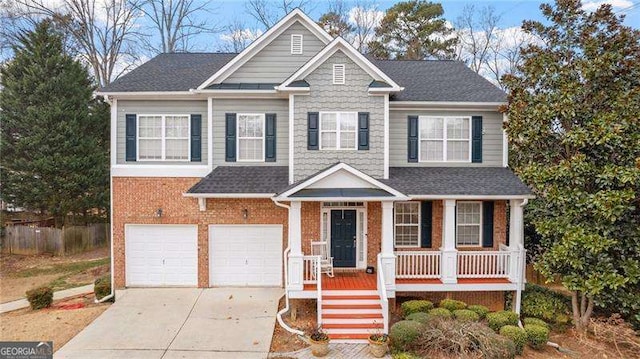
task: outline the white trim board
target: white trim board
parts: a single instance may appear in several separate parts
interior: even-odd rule
[[[337,37],[328,45],[305,64],[279,86],[276,86],[276,90],[287,91],[298,88],[294,87],[288,87],[291,83],[297,80],[303,79],[338,51],[341,50],[343,53],[375,79],[384,81],[392,87],[386,89],[387,92],[402,91],[403,89],[387,75],[372,63],[364,56],[343,39],[341,37]]]
[[[320,39],[324,44],[328,44],[332,39],[330,35],[305,14],[300,9],[296,8],[274,25],[229,62],[200,85],[197,89],[201,90],[212,84],[222,82],[259,52],[281,34],[296,21],[300,22],[306,28]]]
[[[209,172],[209,165],[168,165],[134,164],[129,164],[125,165],[111,165],[111,175],[114,177],[205,177]]]

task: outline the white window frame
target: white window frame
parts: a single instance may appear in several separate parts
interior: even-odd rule
[[[236,120],[236,162],[265,162],[266,150],[266,117],[264,113],[238,113]],[[242,139],[261,139],[263,148],[262,153],[262,159],[240,159],[240,133],[239,128],[240,122],[239,120],[241,116],[260,116],[262,121],[262,137],[242,137]]]
[[[303,35],[301,34],[291,34],[291,40],[290,53],[293,55],[302,55],[303,53]],[[294,51],[294,38],[299,38],[300,40],[300,51],[298,52]]]
[[[334,64],[333,67],[333,84],[336,85],[344,85],[346,82],[346,68],[345,64]],[[336,78],[336,73],[337,69],[341,69],[342,73],[342,81],[337,81]]]
[[[356,210],[356,268],[363,269],[367,268],[368,248],[368,225],[367,208],[363,202],[323,202],[320,207],[320,240],[327,242],[329,249],[331,253],[331,210]]]
[[[472,120],[471,116],[437,116],[430,115],[426,116],[418,116],[418,162],[437,162],[460,163],[472,163]],[[468,139],[447,139],[447,122],[452,119],[467,119],[469,122],[469,135]],[[443,132],[441,137],[436,139],[422,138],[421,125],[422,120],[430,121],[428,120],[443,119]],[[469,143],[468,160],[447,160],[447,144],[449,141],[454,142],[461,142],[466,141]],[[443,155],[441,160],[431,160],[423,159],[422,149],[421,145],[423,141],[442,141],[443,145]]]
[[[455,238],[456,248],[477,248],[482,247],[483,235],[483,201],[457,201],[456,206],[456,227],[455,231],[456,235]],[[460,221],[458,220],[459,212],[459,208],[458,204],[479,204],[480,208],[479,213],[479,224],[477,225],[479,229],[478,244],[458,244],[458,230],[460,226],[476,226],[476,224],[460,224]]]
[[[319,113],[319,146],[320,150],[331,151],[353,151],[358,149],[358,112],[344,111],[327,111]],[[354,131],[355,135],[355,139],[353,148],[342,148],[341,143],[341,132],[351,132],[353,131],[340,131],[340,125],[341,119],[343,114],[350,114],[355,115],[355,127]],[[327,149],[323,148],[322,134],[328,132],[336,132],[336,148],[331,149]],[[325,114],[336,114],[336,130],[323,130],[323,123],[322,119]]]
[[[136,161],[141,162],[159,162],[163,161],[172,162],[191,162],[191,116],[187,114],[136,114]],[[182,137],[166,137],[166,116],[171,117],[187,117],[188,135],[186,138],[188,140],[187,151],[187,159],[166,159],[166,139],[185,139]],[[142,140],[151,139],[161,139],[161,159],[141,159],[139,154],[140,146],[140,117],[161,117],[161,137],[143,137]]]
[[[414,201],[399,201],[394,203],[393,219],[394,239],[393,237],[394,244],[394,248],[421,248],[421,228],[422,218],[421,207],[420,202]],[[397,204],[416,204],[418,209],[418,223],[414,225],[415,224],[398,224],[396,220],[396,213],[397,209],[396,208]],[[417,224],[418,230],[417,241],[416,245],[398,245],[396,241],[397,230],[397,226],[416,226]]]

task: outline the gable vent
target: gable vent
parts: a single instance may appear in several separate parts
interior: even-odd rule
[[[291,37],[291,54],[298,55],[304,54],[303,53],[303,35],[299,34],[292,34]]]
[[[334,64],[333,67],[333,84],[345,84],[345,65],[343,64]]]

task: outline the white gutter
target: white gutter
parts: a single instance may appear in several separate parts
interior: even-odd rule
[[[272,198],[276,193],[183,193],[183,197],[202,198]]]
[[[289,311],[289,300],[287,284],[288,282],[288,253],[290,252],[290,248],[289,244],[290,236],[288,235],[287,241],[287,246],[284,252],[283,259],[284,265],[285,299],[285,305],[283,309],[278,312],[276,317],[278,322],[280,326],[289,332],[300,336],[304,336],[304,332],[297,329],[292,328],[286,324],[282,318],[283,314]],[[290,206],[280,203],[277,200],[273,199],[274,204],[280,207],[285,208],[290,212]]]
[[[410,199],[417,200],[431,200],[446,199],[469,200],[501,200],[520,199],[524,200],[536,198],[534,195],[470,195],[409,195]]]

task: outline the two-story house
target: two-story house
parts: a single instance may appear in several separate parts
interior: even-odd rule
[[[450,297],[501,309],[505,291],[516,292],[516,311],[523,283],[523,207],[532,193],[508,168],[507,138],[502,123],[509,120],[498,111],[507,99],[503,92],[458,61],[378,61],[362,55],[341,38],[332,38],[300,10],[294,10],[239,54],[215,53],[161,54],[99,91],[111,102],[111,209],[115,287],[143,286],[284,286],[288,299],[315,298],[318,303],[318,323],[335,338],[363,338],[374,328],[387,329],[389,301],[404,293],[423,293],[439,298]],[[323,242],[333,262],[334,276],[317,274],[321,258],[312,254],[312,242]]]

